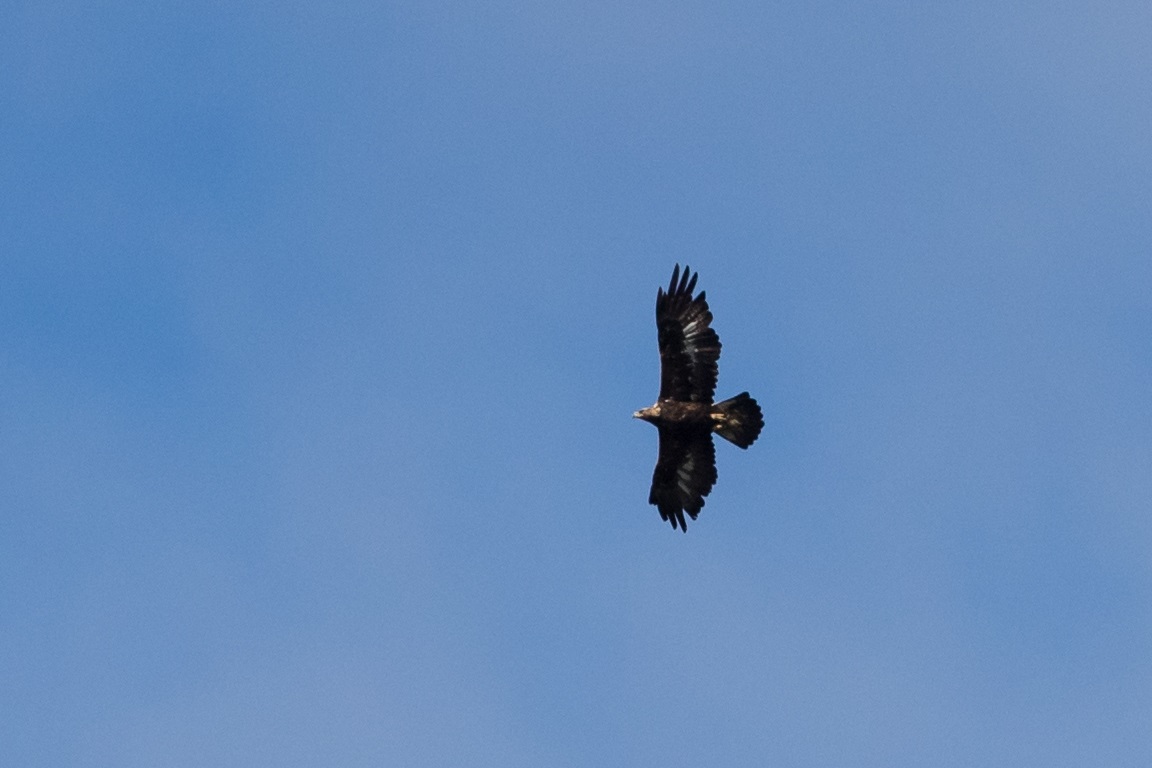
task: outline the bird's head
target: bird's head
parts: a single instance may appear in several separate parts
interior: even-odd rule
[[[646,408],[637,411],[632,415],[636,418],[651,422],[655,422],[660,416],[660,407],[658,403]]]

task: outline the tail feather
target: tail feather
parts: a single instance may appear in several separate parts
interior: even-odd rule
[[[734,397],[714,405],[712,409],[713,429],[724,438],[742,448],[747,448],[757,439],[764,425],[762,413],[758,404],[746,391]]]

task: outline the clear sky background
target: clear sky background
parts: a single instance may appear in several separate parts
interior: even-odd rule
[[[1152,760],[1152,7],[1145,0],[938,4],[898,2],[486,2],[17,2],[4,5],[0,56],[0,763],[12,766],[1148,766]],[[652,302],[677,261],[699,270],[723,344],[718,395],[750,390],[764,406],[766,429],[749,452],[718,443],[719,483],[687,535],[672,530],[646,502],[657,432],[630,414],[655,400],[659,378]]]

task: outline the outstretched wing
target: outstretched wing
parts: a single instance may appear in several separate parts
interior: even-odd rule
[[[656,305],[656,316],[661,364],[661,378],[660,399],[712,403],[717,380],[717,361],[720,355],[721,344],[715,331],[709,327],[712,319],[703,290],[693,299],[692,294],[698,275],[692,274],[687,265],[681,277],[679,265],[676,265],[667,291],[659,290]]]
[[[685,511],[694,520],[705,503],[704,498],[711,490],[717,479],[714,447],[710,431],[684,433],[659,426],[659,452],[650,492],[649,503],[657,506],[663,519],[670,522],[674,529],[678,527],[686,531]]]

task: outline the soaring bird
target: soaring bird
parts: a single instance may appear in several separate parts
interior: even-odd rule
[[[663,519],[686,532],[685,513],[695,520],[717,479],[712,432],[717,433],[744,450],[757,439],[764,424],[761,410],[756,401],[745,392],[718,403],[713,402],[718,373],[717,364],[721,349],[720,339],[710,325],[712,318],[703,291],[693,298],[698,275],[686,266],[682,274],[677,263],[667,290],[659,288],[656,303],[656,317],[661,365],[661,385],[657,403],[634,413],[634,417],[653,423],[659,431],[659,449],[648,502],[657,507]]]

